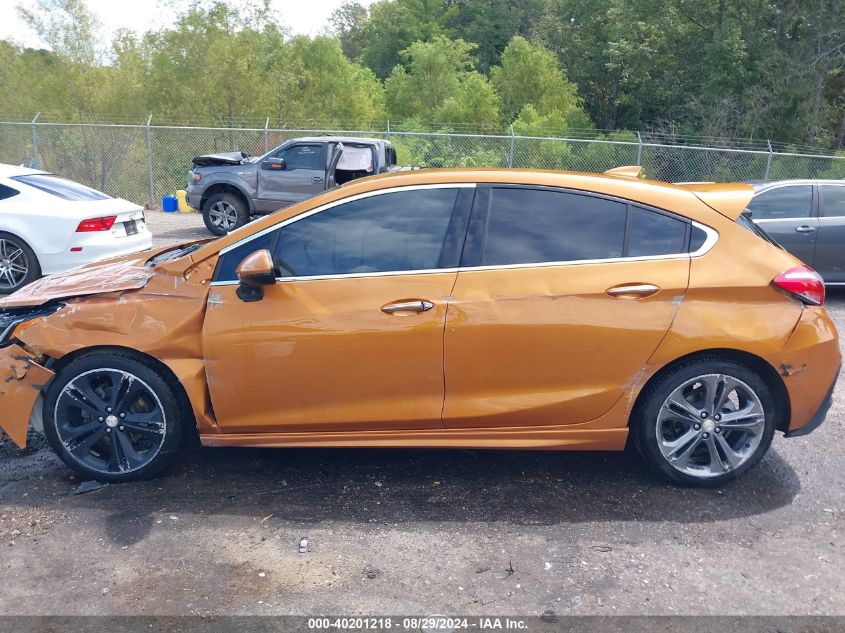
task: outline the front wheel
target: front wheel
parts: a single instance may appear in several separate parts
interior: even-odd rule
[[[219,193],[209,197],[202,209],[203,217],[207,229],[216,236],[223,236],[249,222],[249,209],[243,199],[231,193]]]
[[[700,487],[715,487],[740,476],[760,461],[769,448],[774,434],[776,407],[771,391],[763,379],[748,368],[733,362],[716,359],[695,359],[677,366],[647,387],[633,417],[631,430],[637,447],[651,466],[671,482]]]
[[[89,354],[71,362],[56,375],[47,391],[44,407],[44,430],[51,447],[68,466],[85,478],[114,483],[142,480],[157,474],[173,463],[184,443],[188,418],[172,385],[154,366],[131,354],[116,352]]]

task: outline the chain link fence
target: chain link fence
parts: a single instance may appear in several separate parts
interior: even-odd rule
[[[638,133],[617,132],[602,138],[568,138],[523,136],[512,133],[486,135],[385,130],[381,131],[220,127],[190,127],[147,125],[94,124],[28,122],[0,122],[0,162],[35,166],[94,187],[115,196],[157,207],[161,197],[184,187],[193,156],[212,152],[243,151],[250,155],[260,155],[291,138],[324,134],[388,138],[396,147],[399,164],[417,167],[504,167],[554,169],[599,172],[622,165],[642,164],[646,177],[672,182],[693,181],[744,181],[807,178],[845,179],[845,156],[775,151],[769,142],[766,149],[723,148],[656,142]]]

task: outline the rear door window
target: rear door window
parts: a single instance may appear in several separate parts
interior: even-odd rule
[[[492,189],[485,239],[483,244],[480,264],[487,266],[602,259],[621,257],[623,253],[627,205],[621,202],[568,192],[525,188],[496,188]]]
[[[746,209],[752,214],[753,220],[792,219],[812,217],[812,185],[796,185],[794,186],[785,186],[765,191],[755,196]]]
[[[90,201],[111,199],[108,195],[87,186],[50,174],[34,174],[11,177],[15,181],[20,182],[65,200],[74,201]]]
[[[632,205],[628,245],[626,256],[632,257],[665,255],[685,252],[685,245],[687,237],[687,222],[667,215]]]
[[[822,185],[821,187],[823,210],[824,217],[845,217],[845,185]]]

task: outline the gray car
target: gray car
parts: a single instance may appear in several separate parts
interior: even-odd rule
[[[748,207],[752,220],[760,226],[788,251],[816,270],[824,279],[826,284],[845,286],[845,181],[821,180],[792,180],[761,183],[751,183],[755,189],[755,195]]]
[[[213,234],[221,236],[247,223],[252,216],[266,214],[299,202],[330,188],[360,177],[381,173],[394,169],[396,164],[396,152],[390,142],[380,139],[327,136],[292,139],[259,157],[250,157],[241,152],[212,154],[196,157],[188,176],[187,199],[190,206],[201,211],[207,227]]]

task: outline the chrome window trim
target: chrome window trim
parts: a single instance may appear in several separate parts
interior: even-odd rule
[[[253,240],[298,221],[346,203],[390,193],[427,189],[476,188],[476,183],[433,183],[435,184],[399,186],[358,194],[337,200],[298,215],[294,216],[236,242],[218,252],[218,258],[235,249]]]
[[[376,272],[288,277],[276,277],[278,283],[297,281],[312,281],[334,279],[448,273],[552,267],[593,264],[666,260],[700,257],[709,252],[718,241],[719,233],[714,229],[686,217],[692,226],[705,232],[706,238],[701,247],[694,252],[689,252],[660,255],[577,260],[500,265],[475,266]],[[222,256],[240,246],[289,224],[344,203],[377,195],[399,191],[438,188],[475,188],[477,183],[438,183],[436,184],[405,186],[363,193],[336,201],[288,219],[229,246],[219,252],[218,257]],[[209,286],[219,286],[240,285],[238,280],[212,282]]]
[[[755,219],[752,214],[751,220],[757,223],[770,222],[804,221],[821,219],[817,216],[803,216],[791,218],[767,218]]]

